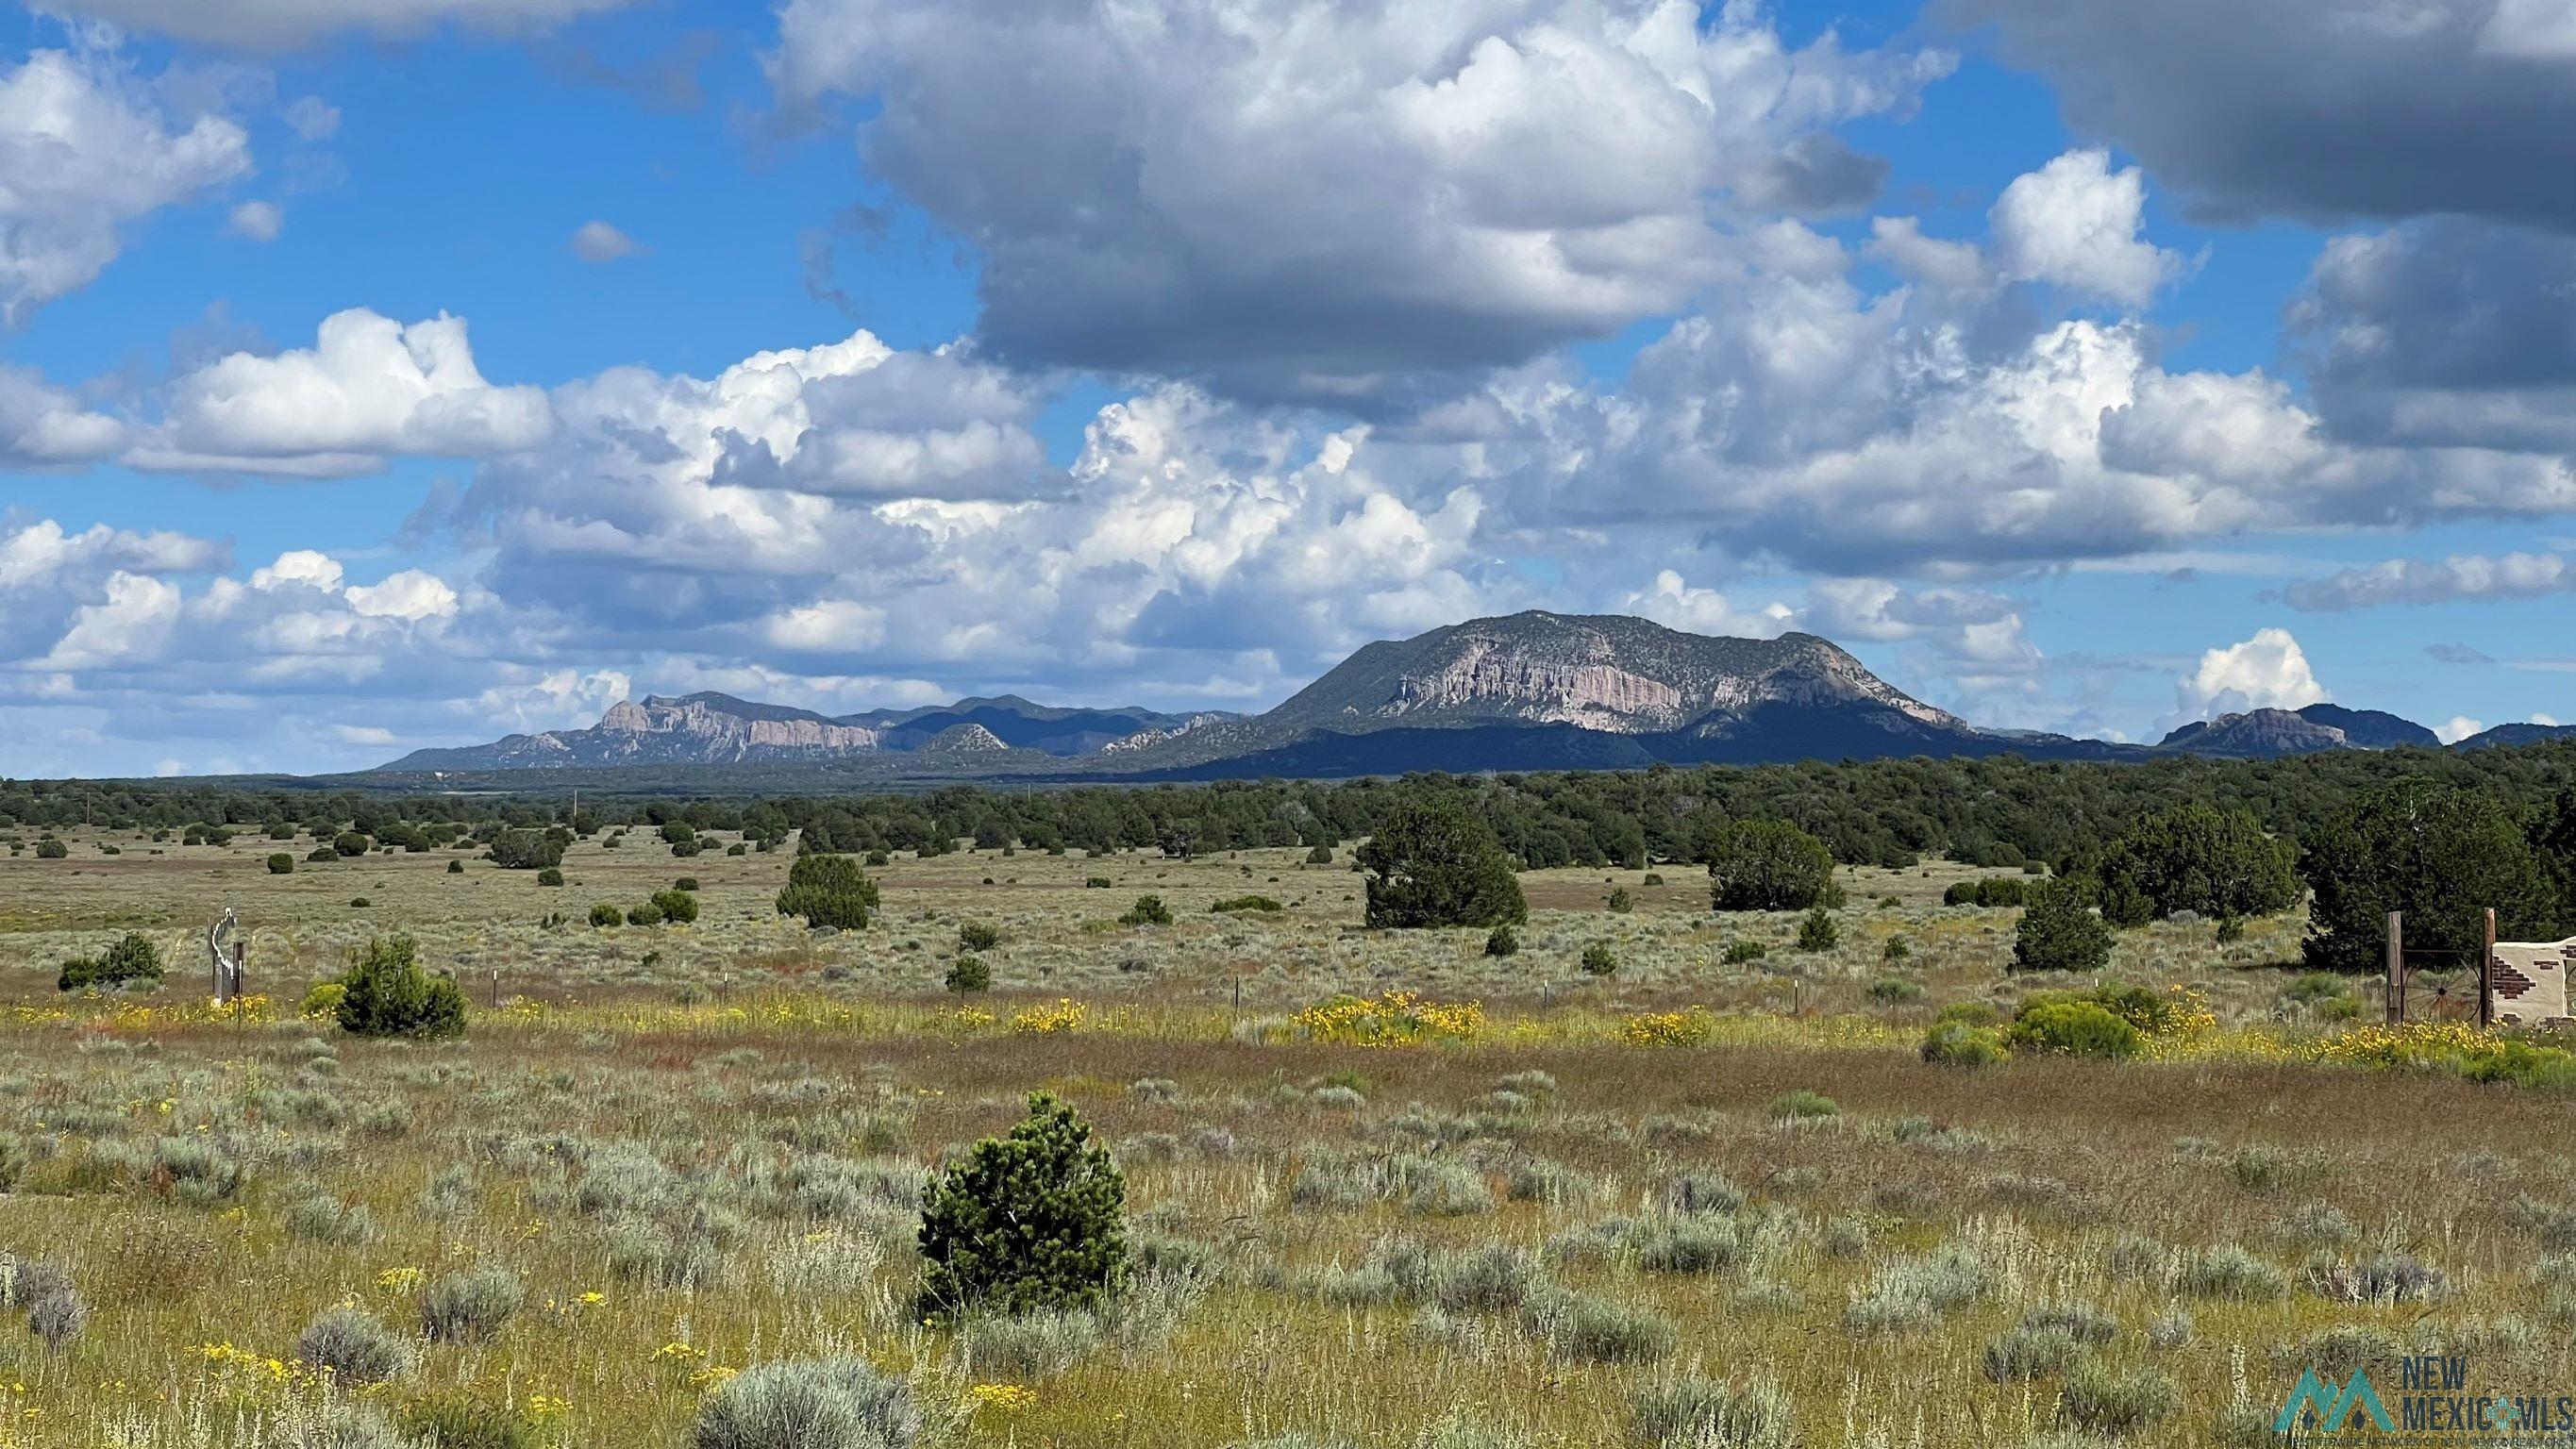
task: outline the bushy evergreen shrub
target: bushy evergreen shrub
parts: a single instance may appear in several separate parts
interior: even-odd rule
[[[1520,924],[1527,921],[1527,904],[1509,859],[1488,823],[1447,801],[1414,796],[1397,803],[1355,855],[1356,864],[1367,873],[1365,920],[1370,927],[1395,929]]]
[[[2016,971],[2098,971],[2108,964],[2113,944],[2113,931],[2094,911],[2080,882],[2052,879],[2033,892],[2016,927],[2014,955],[2009,969]]]
[[[1120,924],[1131,926],[1150,925],[1171,925],[1174,917],[1159,895],[1139,895],[1129,910],[1119,917]]]
[[[1710,872],[1712,909],[1719,911],[1799,910],[1839,904],[1841,893],[1833,875],[1834,859],[1825,844],[1787,821],[1757,819],[1729,822],[1707,833],[1698,844]]]
[[[878,885],[863,873],[857,861],[850,856],[835,854],[801,854],[791,868],[788,883],[775,900],[778,915],[803,917],[810,928],[863,929],[882,898]]]
[[[960,994],[981,992],[990,989],[992,977],[989,964],[980,957],[970,954],[958,956],[945,973],[944,984],[949,991]]]
[[[138,982],[158,984],[165,972],[158,948],[141,933],[128,932],[95,958],[79,958],[63,962],[58,978],[58,990],[110,989]]]
[[[335,1012],[341,1028],[359,1036],[434,1039],[461,1035],[465,1028],[464,994],[453,979],[429,974],[418,965],[416,943],[408,936],[371,939],[358,963],[340,979],[345,989]]]
[[[944,1318],[968,1311],[1015,1313],[1037,1310],[1098,1308],[1121,1288],[1126,1260],[1123,1177],[1073,1108],[1042,1092],[1028,1098],[1029,1115],[1004,1137],[983,1140],[939,1181],[925,1205],[918,1240],[924,1263],[916,1309],[925,1317]]]

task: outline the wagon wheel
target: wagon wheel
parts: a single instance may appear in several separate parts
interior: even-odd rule
[[[2475,975],[2463,972],[2445,972],[2439,974],[2427,973],[2414,994],[2420,996],[2423,1003],[2421,1014],[2425,1019],[2437,1021],[2475,1021],[2477,1017],[2477,988]]]

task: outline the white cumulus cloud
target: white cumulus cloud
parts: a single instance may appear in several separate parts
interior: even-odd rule
[[[1867,201],[1882,168],[1841,148],[1829,129],[1850,118],[1904,112],[1953,62],[1939,51],[1845,49],[1833,34],[1793,49],[1754,4],[1705,7],[1683,0],[1503,0],[1467,5],[1311,5],[1304,0],[1166,1],[1031,9],[1021,0],[787,0],[770,71],[790,107],[851,95],[877,105],[860,138],[873,170],[983,252],[981,338],[1010,358],[1191,377],[1230,393],[1334,399],[1401,389],[1404,378],[1505,364],[1678,307],[1720,266],[1721,216],[1741,199],[1819,209]]]
[[[1989,216],[2003,266],[2013,277],[2067,287],[2134,308],[2145,306],[2181,269],[2177,256],[2141,238],[2145,183],[2138,167],[2112,172],[2106,150],[2071,151],[2008,184]]]
[[[406,325],[361,307],[333,314],[320,323],[314,347],[265,356],[242,352],[223,357],[174,381],[163,423],[130,460],[137,467],[165,470],[335,474],[371,470],[386,455],[484,456],[531,448],[552,431],[552,413],[541,388],[489,384],[475,365],[464,320],[446,315]]]
[[[90,282],[121,252],[126,228],[158,210],[191,200],[252,170],[247,134],[236,121],[213,114],[175,122],[111,52],[38,50],[0,75],[0,321],[20,326],[36,308]]]
[[[2180,698],[2186,716],[2198,719],[2255,709],[2295,709],[2331,698],[2317,679],[2299,642],[2285,629],[2267,626],[2242,643],[2206,650],[2196,670],[2180,682]]]

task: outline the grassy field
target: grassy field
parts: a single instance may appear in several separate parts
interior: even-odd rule
[[[538,1445],[686,1445],[705,1393],[750,1365],[850,1352],[912,1377],[930,1444],[1516,1446],[1651,1444],[1903,1446],[2258,1443],[2301,1370],[2371,1366],[2394,1410],[2401,1354],[2463,1354],[2476,1390],[2556,1396],[2576,1381],[2576,1099],[2305,1061],[2337,1012],[2293,990],[2299,920],[2260,921],[2224,947],[2206,922],[2124,933],[2113,975],[2201,993],[2217,1024],[2120,1064],[2026,1055],[1983,1070],[1925,1064],[1915,1049],[1940,1006],[2091,983],[2007,976],[2014,911],[1940,908],[1959,867],[1848,872],[1836,946],[1800,952],[1797,916],[1712,916],[1696,872],[1537,872],[1519,955],[1487,957],[1483,932],[1365,933],[1358,875],[1286,850],[1182,861],[969,853],[887,866],[883,917],[866,931],[816,937],[773,913],[787,854],[672,856],[644,834],[576,844],[554,889],[456,850],[307,864],[308,841],[193,847],[72,834],[69,859],[0,858],[0,1245],[19,1283],[68,1274],[81,1321],[12,1312],[0,1341],[0,1446],[378,1444],[349,1424],[465,1399],[526,1425]],[[911,1321],[915,1211],[925,1174],[958,1146],[1006,1128],[1040,1087],[1076,1104],[1126,1169],[1136,1286],[1108,1317],[928,1328]],[[476,1006],[465,1040],[422,1047],[359,1041],[297,1016],[302,995],[371,935],[405,932]],[[171,967],[157,994],[64,998],[55,969],[129,929],[157,940]],[[343,1305],[383,1324],[384,1380],[326,1384],[296,1358],[309,1323]],[[205,1009],[202,929],[228,904],[249,928],[255,1009],[226,1018]],[[1321,1003],[1414,992],[1438,1029],[1408,1044],[1360,1044]],[[700,882],[696,924],[590,929],[592,904],[634,905],[685,875]],[[991,993],[958,998],[940,987],[965,922],[997,928]],[[1116,923],[1146,893],[1169,903],[1172,926]],[[1660,1430],[1727,1395],[1715,1435]],[[1618,966],[1602,978],[1576,965],[1599,942]],[[1283,909],[1213,912],[1249,894]]]

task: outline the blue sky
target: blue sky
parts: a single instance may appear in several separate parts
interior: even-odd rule
[[[583,724],[623,694],[711,688],[838,711],[1012,688],[1047,700],[1257,709],[1365,641],[1518,607],[1635,612],[1706,632],[1823,632],[1917,695],[1983,723],[2141,739],[2218,710],[2330,698],[2451,728],[2575,715],[2576,204],[2550,199],[2576,150],[2576,0],[2430,0],[2403,34],[2356,23],[2368,0],[2074,12],[2039,0],[1701,7],[1642,0],[1510,0],[1440,11],[1342,6],[1322,25],[1285,0],[1150,4],[791,0],[773,9],[627,0],[69,0],[0,32],[0,714],[8,775],[341,769],[511,730]]]

